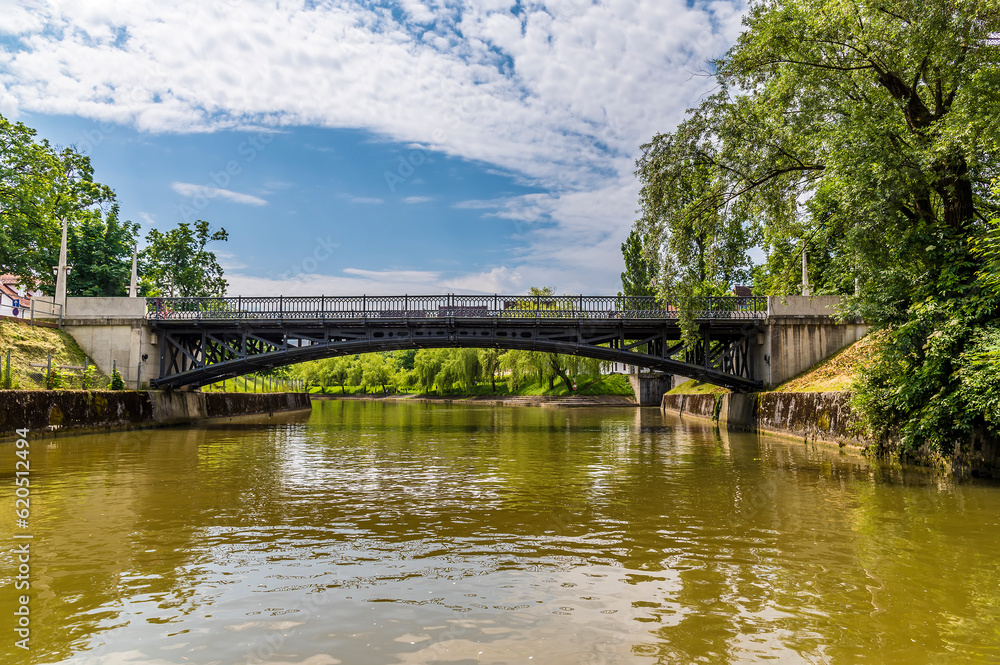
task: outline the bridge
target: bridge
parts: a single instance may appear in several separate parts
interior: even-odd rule
[[[861,338],[867,326],[833,319],[838,296],[731,297],[704,298],[691,302],[699,339],[691,350],[680,344],[679,307],[655,299],[608,296],[403,296],[174,298],[67,298],[63,325],[105,373],[117,366],[129,386],[196,387],[226,378],[307,360],[374,351],[450,347],[519,349],[579,355],[646,368],[678,377],[692,377],[742,392],[777,385]]]
[[[446,295],[188,298],[148,298],[147,318],[160,340],[159,376],[150,382],[155,387],[200,386],[240,375],[299,362],[341,355],[408,349],[455,347],[515,349],[585,356],[700,379],[738,391],[756,390],[762,383],[755,375],[749,346],[761,330],[760,321],[767,315],[765,297],[700,297],[691,303],[701,333],[693,349],[681,343],[678,306],[649,297],[596,296],[472,296]]]

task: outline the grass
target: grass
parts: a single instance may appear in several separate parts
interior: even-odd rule
[[[876,351],[879,338],[878,334],[870,334],[848,347],[774,389],[775,392],[833,392],[850,390],[857,374],[870,363],[873,356]]]
[[[670,390],[667,394],[721,394],[731,392],[726,388],[692,379],[681,384]]]
[[[45,366],[51,352],[53,366],[84,366],[87,356],[71,336],[60,330],[7,320],[0,320],[0,356],[3,366],[0,376],[0,387],[8,387],[16,389],[45,389]],[[66,378],[64,388],[82,388],[82,372],[78,370],[68,370],[63,373]],[[95,387],[106,388],[111,378],[100,373],[95,379]],[[11,353],[10,386],[6,385],[7,373],[7,351]],[[32,363],[43,367],[31,367]]]
[[[559,379],[554,383],[554,387],[550,389],[547,382],[541,384],[533,383],[522,386],[517,390],[509,393],[513,395],[541,395],[556,396],[579,395],[613,395],[634,396],[627,375],[611,374],[595,378],[579,379],[577,383],[577,391],[570,391]]]

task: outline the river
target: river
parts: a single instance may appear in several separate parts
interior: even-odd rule
[[[276,417],[265,423],[154,430],[57,438],[31,433],[30,650],[14,647],[16,616],[13,496],[14,443],[0,443],[4,469],[0,614],[0,660],[5,663],[198,664],[271,663],[293,664],[498,663],[585,664],[640,663],[963,663],[1000,662],[1000,485],[956,481],[918,470],[876,465],[850,452],[765,436],[726,432],[649,409],[595,408],[563,409],[366,401],[320,401],[309,415]]]

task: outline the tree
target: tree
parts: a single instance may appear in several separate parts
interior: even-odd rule
[[[421,391],[427,393],[433,389],[443,365],[442,358],[442,354],[440,349],[419,349],[415,355],[414,360],[414,370],[416,374],[416,382]]]
[[[68,226],[67,243],[69,262],[73,267],[68,280],[68,293],[74,296],[94,297],[101,296],[126,296],[130,281],[132,251],[138,237],[139,225],[130,221],[120,221],[118,217],[118,205],[114,203],[103,218],[99,210],[87,210],[78,215],[75,222]],[[58,245],[46,249],[46,263],[55,266],[58,260]],[[49,275],[49,283],[43,283],[43,290],[50,295],[55,291]]]
[[[46,140],[36,141],[36,131],[20,123],[11,123],[0,115],[0,271],[18,275],[26,286],[51,281],[52,253],[58,252],[61,236],[61,220],[67,219],[71,229],[80,218],[88,219],[114,204],[114,195],[110,188],[95,182],[89,159],[69,147],[57,152]]]
[[[482,367],[477,349],[462,348],[452,350],[450,362],[454,365],[454,372],[458,382],[462,385],[466,392],[472,392],[477,386],[482,373]]]
[[[223,229],[213,232],[205,220],[196,220],[193,227],[189,223],[181,222],[176,228],[164,233],[153,228],[147,235],[147,247],[141,252],[142,284],[145,294],[150,296],[211,297],[223,297],[228,285],[214,253],[205,249],[209,242],[225,242],[229,234]]]
[[[959,380],[982,328],[998,315],[996,300],[984,291],[974,250],[1000,207],[1000,196],[989,187],[997,177],[1000,133],[996,102],[1000,97],[1000,5],[982,0],[894,0],[874,4],[813,0],[777,0],[753,5],[744,20],[746,29],[725,57],[715,62],[719,89],[691,111],[675,132],[659,135],[644,146],[637,173],[642,181],[640,231],[664,251],[664,284],[696,293],[700,287],[721,285],[747,267],[746,249],[760,243],[769,259],[754,279],[770,289],[792,287],[792,269],[804,246],[811,259],[818,250],[826,278],[825,290],[844,294],[847,310],[886,330],[885,352],[861,384],[859,406],[885,440],[899,435],[904,451],[927,445],[944,452],[956,441],[988,426],[977,396],[964,392]],[[851,295],[856,278],[859,295]]]
[[[997,43],[998,13],[996,3],[904,0],[874,5],[816,0],[785,0],[754,5],[744,21],[747,28],[725,58],[716,62],[720,90],[700,104],[673,133],[660,135],[644,147],[637,172],[643,182],[640,227],[648,237],[664,239],[669,260],[698,277],[700,256],[670,246],[671,239],[698,228],[711,230],[724,246],[716,273],[724,275],[756,240],[769,252],[795,253],[818,232],[838,238],[830,269],[860,280],[865,297],[853,303],[858,311],[874,322],[901,321],[908,305],[929,295],[957,296],[966,293],[975,281],[970,239],[983,234],[983,220],[997,210],[997,197],[989,195],[989,182],[996,176],[998,123],[989,103],[1000,95]]]
[[[348,377],[350,360],[346,358],[339,357],[328,360],[326,377],[331,381],[340,386],[342,390],[342,394],[346,393],[345,383]]]
[[[370,353],[363,356],[360,363],[362,370],[361,384],[367,393],[368,388],[381,387],[385,394],[395,372],[396,368],[394,360],[390,355],[382,353]]]
[[[500,368],[500,360],[503,352],[496,348],[488,348],[478,350],[480,368],[483,376],[489,378],[491,385],[492,392],[496,395],[496,381],[497,373]]]
[[[363,364],[361,360],[361,356],[356,355],[348,359],[345,357],[346,375],[346,382],[351,384],[353,386],[358,386],[362,385],[363,369]]]
[[[626,269],[621,275],[622,287],[622,295],[629,296],[653,296],[656,292],[654,285],[657,273],[657,269],[655,248],[646,247],[643,241],[643,236],[637,229],[633,228],[625,242],[621,245],[621,249]]]

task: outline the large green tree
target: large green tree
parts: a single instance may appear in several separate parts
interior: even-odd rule
[[[72,229],[76,224],[89,222],[114,208],[114,195],[111,189],[94,181],[92,167],[88,158],[72,148],[57,150],[45,140],[37,140],[35,131],[21,123],[12,123],[0,115],[0,271],[21,276],[25,285],[50,282],[54,251],[57,255],[60,240],[61,220],[66,219]]]
[[[719,89],[688,115],[675,132],[658,135],[644,147],[637,171],[642,183],[640,231],[662,242],[677,281],[726,282],[747,267],[746,250],[759,241],[768,253],[796,254],[817,236],[837,238],[828,269],[851,277],[839,281],[845,288],[859,278],[864,297],[855,304],[872,321],[904,320],[907,306],[927,296],[964,295],[975,281],[970,239],[981,235],[998,202],[988,188],[996,176],[1000,72],[998,68],[998,6],[995,2],[899,1],[871,4],[821,0],[782,0],[753,4],[745,20],[746,29],[726,56],[716,62]],[[772,287],[786,289],[799,280],[786,270],[787,278],[772,282]]]
[[[222,242],[228,240],[228,233],[223,229],[212,231],[207,221],[197,220],[193,225],[183,222],[166,233],[153,229],[146,235],[147,246],[141,253],[143,290],[147,295],[189,297],[224,297],[228,285],[214,253],[206,248],[210,242]]]
[[[655,289],[654,284],[657,272],[657,259],[655,247],[647,247],[643,240],[643,235],[633,228],[625,242],[621,245],[621,249],[626,269],[621,273],[622,295],[629,296],[655,296]]]
[[[693,291],[727,285],[748,266],[746,249],[759,244],[768,260],[755,276],[756,284],[773,293],[793,293],[800,277],[794,267],[803,249],[822,266],[823,291],[845,294],[848,310],[889,331],[878,379],[861,385],[862,406],[885,440],[899,437],[907,449],[929,444],[946,452],[951,443],[985,427],[979,399],[957,384],[979,329],[997,316],[996,304],[976,272],[982,260],[973,253],[1000,204],[990,185],[997,179],[1000,130],[1000,6],[993,0],[891,0],[874,4],[823,0],[778,0],[753,3],[744,20],[745,30],[725,57],[715,62],[718,87],[673,132],[656,136],[644,149],[636,171],[642,182],[640,232],[663,247],[665,288]],[[884,396],[895,391],[908,399],[894,402]],[[926,413],[929,402],[948,406]]]

